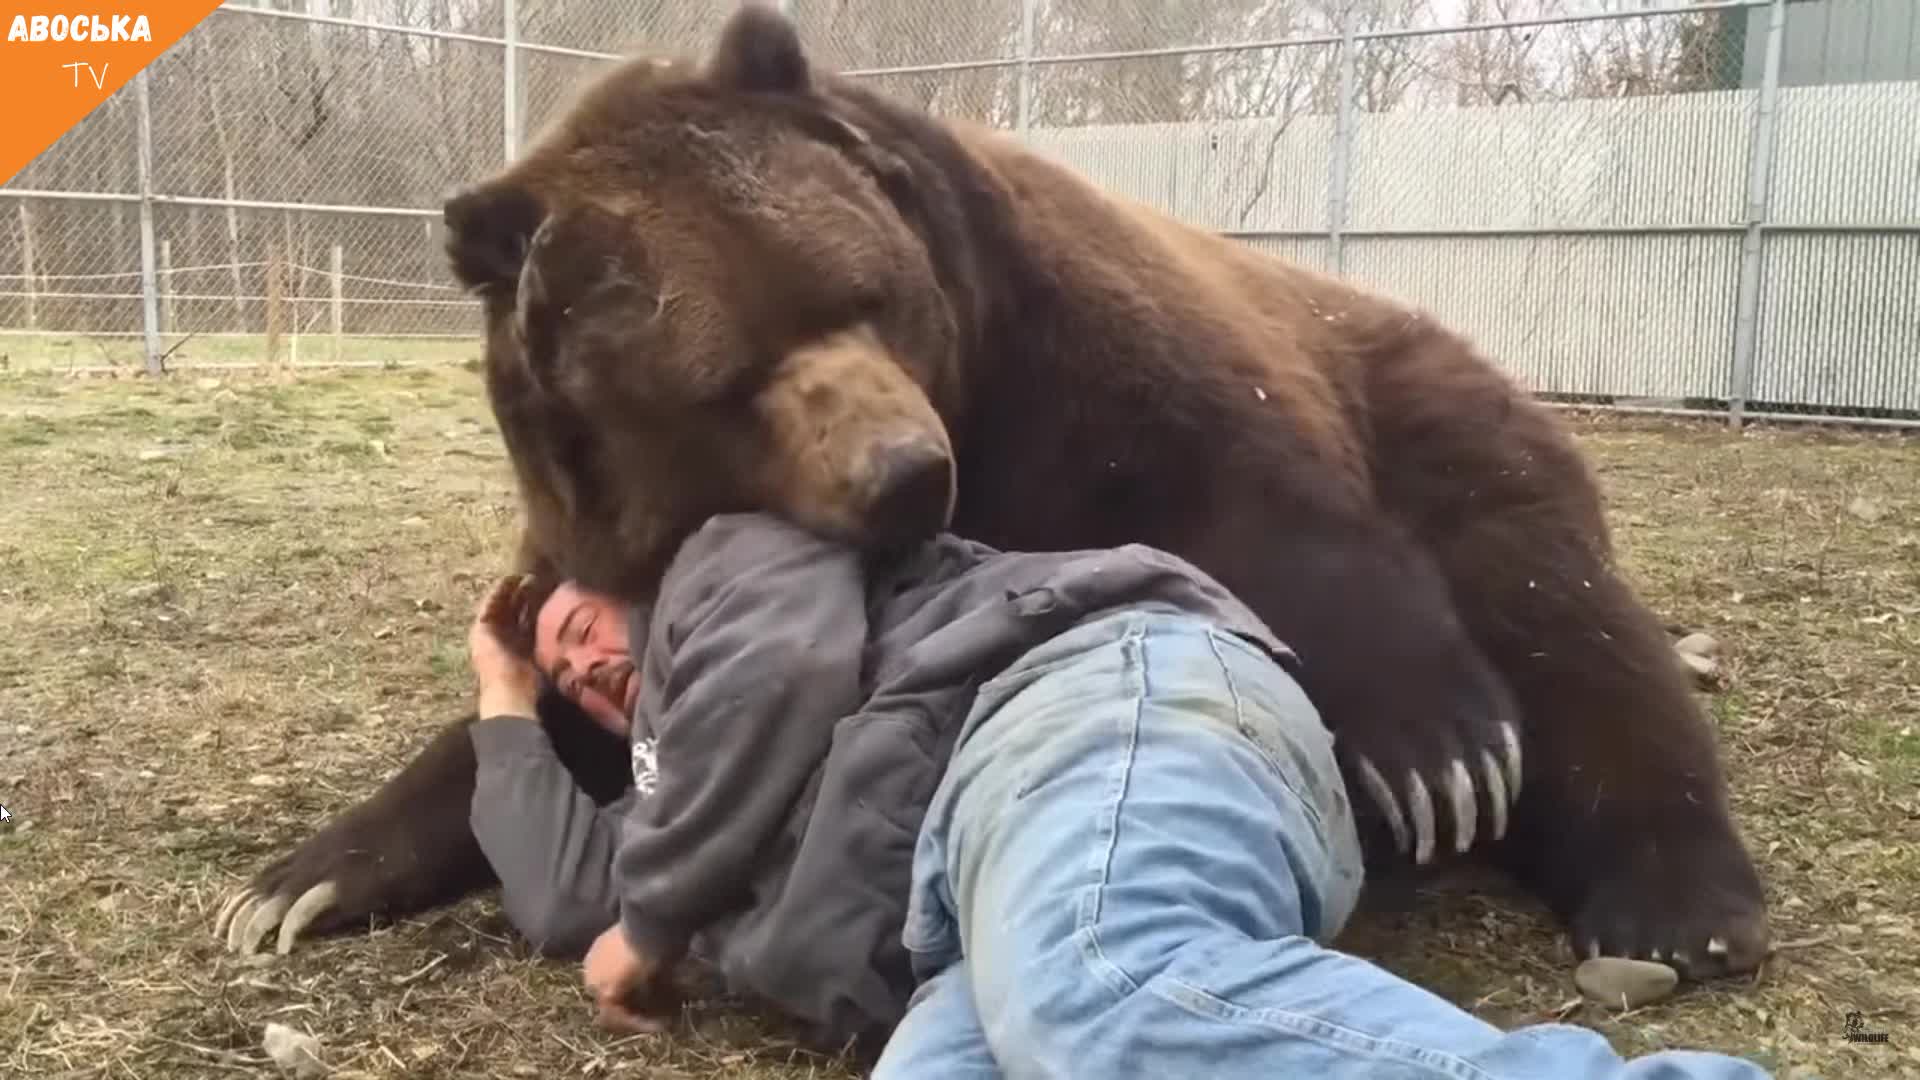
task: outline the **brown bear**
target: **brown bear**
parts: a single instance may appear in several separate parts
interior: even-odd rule
[[[702,67],[630,61],[604,74],[519,162],[447,202],[448,249],[457,275],[484,300],[487,385],[527,511],[526,560],[643,603],[674,543],[712,512],[759,507],[878,550],[948,527],[1004,549],[1058,549],[1147,542],[1191,559],[1245,599],[1302,658],[1304,686],[1335,733],[1377,867],[1472,852],[1504,866],[1563,919],[1576,953],[1662,958],[1694,977],[1755,968],[1769,947],[1763,888],[1731,818],[1717,747],[1663,630],[1616,571],[1595,479],[1563,426],[1462,339],[1420,312],[1117,198],[997,132],[927,117],[850,80],[813,70],[790,23],[768,10],[743,8]],[[474,758],[457,724],[384,788],[258,876],[222,915],[231,940],[248,949],[279,924],[283,949],[300,933],[449,900],[491,879],[465,824]],[[595,730],[550,699],[543,718],[601,798],[618,789],[620,756],[594,753]]]

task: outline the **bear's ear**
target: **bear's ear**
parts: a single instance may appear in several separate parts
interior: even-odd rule
[[[743,4],[725,26],[705,73],[714,84],[751,92],[798,93],[809,89],[811,78],[809,64],[794,24],[779,11],[760,3]]]
[[[454,275],[468,289],[482,293],[515,287],[526,253],[529,240],[544,216],[544,209],[531,192],[514,185],[489,184],[467,189],[446,200],[443,209],[447,252]]]

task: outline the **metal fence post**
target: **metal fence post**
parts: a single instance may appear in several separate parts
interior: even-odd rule
[[[149,83],[145,70],[135,76],[137,107],[137,166],[139,193],[139,217],[141,256],[141,271],[145,366],[148,374],[161,374],[161,348],[155,266],[155,244],[152,195],[152,136]]]
[[[1770,0],[1763,73],[1752,130],[1747,173],[1747,192],[1729,393],[1729,426],[1736,430],[1742,426],[1745,409],[1753,390],[1758,339],[1758,321],[1763,278],[1763,255],[1775,145],[1777,101],[1781,69],[1787,0]]]
[[[1338,60],[1339,67],[1336,124],[1329,168],[1327,224],[1330,268],[1335,275],[1344,274],[1344,235],[1348,217],[1351,159],[1355,120],[1355,38],[1350,14],[1342,18]]]
[[[336,243],[331,246],[330,263],[332,356],[336,363],[341,359],[343,347],[344,306],[343,301],[343,245]]]
[[[1034,41],[1037,0],[1022,0],[1021,26],[1018,50],[1018,93],[1016,119],[1016,129],[1024,134],[1030,124],[1032,101],[1032,58],[1034,54]]]
[[[504,160],[510,163],[517,158],[520,129],[520,83],[518,63],[518,49],[519,31],[517,9],[517,0],[503,0],[503,104]]]
[[[159,267],[158,288],[162,310],[161,326],[164,333],[177,333],[177,324],[172,276],[171,239],[161,239],[159,247]]]
[[[38,279],[35,266],[34,231],[28,199],[18,201],[18,213],[21,237],[22,265],[26,296],[27,325],[29,330],[39,329],[38,304]]]

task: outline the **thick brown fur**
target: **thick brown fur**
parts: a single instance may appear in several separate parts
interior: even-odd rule
[[[1732,821],[1717,750],[1661,627],[1615,570],[1597,483],[1564,428],[1456,335],[1417,311],[1111,196],[997,133],[931,118],[810,68],[788,24],[751,7],[736,17],[705,67],[628,62],[601,78],[519,163],[448,202],[449,253],[457,273],[486,302],[487,383],[526,501],[528,561],[643,600],[678,539],[714,511],[762,507],[865,545],[896,544],[944,526],[1005,549],[1060,549],[1146,541],[1191,559],[1240,595],[1304,658],[1303,683],[1337,737],[1345,769],[1369,761],[1404,798],[1416,773],[1435,800],[1442,854],[1453,850],[1442,791],[1455,761],[1478,777],[1506,722],[1520,729],[1524,775],[1505,838],[1490,840],[1496,795],[1480,785],[1475,849],[1508,868],[1564,921],[1578,952],[1662,957],[1697,975],[1752,969],[1768,948],[1763,889]],[[393,828],[464,805],[472,785],[448,772]],[[1374,864],[1406,858],[1375,818],[1368,839]]]

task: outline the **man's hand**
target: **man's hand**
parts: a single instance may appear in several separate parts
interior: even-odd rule
[[[511,577],[498,581],[480,603],[469,631],[470,660],[479,689],[479,712],[482,717],[506,714],[533,716],[538,692],[538,677],[531,660],[535,612],[529,611],[524,597],[525,578]]]
[[[620,924],[616,922],[599,936],[588,951],[583,964],[583,979],[588,992],[595,998],[597,1023],[604,1028],[622,1034],[660,1033],[666,1030],[667,1022],[662,1014],[667,1001],[673,958],[645,956],[631,946]]]

